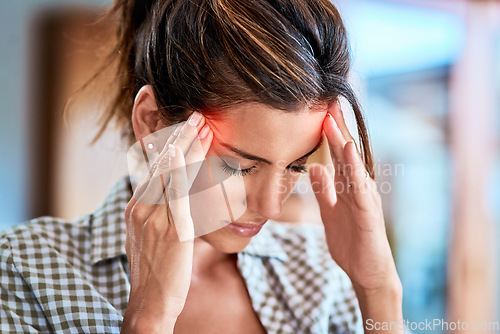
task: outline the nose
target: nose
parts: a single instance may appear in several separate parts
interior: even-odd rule
[[[282,212],[282,201],[285,195],[286,191],[283,181],[283,176],[279,173],[273,173],[266,177],[252,183],[247,191],[247,210],[257,214],[268,219],[276,219],[280,217]]]

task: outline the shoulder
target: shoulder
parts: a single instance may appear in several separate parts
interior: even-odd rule
[[[85,215],[71,220],[65,220],[60,218],[45,216],[33,219],[10,227],[0,232],[0,240],[17,239],[29,237],[35,235],[53,234],[64,230],[68,231],[77,227],[81,227],[82,223],[87,223],[90,215]]]
[[[9,265],[9,270],[15,275],[19,275],[30,288],[37,291],[57,282],[54,277],[62,278],[61,274],[63,271],[65,276],[72,276],[85,273],[90,259],[90,231],[89,226],[91,222],[90,216],[84,216],[71,221],[50,217],[42,217],[11,227],[0,234],[1,254],[0,258],[4,265]]]
[[[22,263],[29,262],[33,263],[37,258],[50,255],[50,258],[62,258],[71,263],[82,263],[112,255],[117,255],[123,249],[121,241],[124,237],[125,225],[123,212],[126,205],[131,196],[130,185],[127,178],[123,178],[111,189],[106,198],[93,213],[84,215],[71,220],[66,220],[53,217],[41,217],[11,227],[0,233],[0,243],[3,249],[9,249],[15,261]],[[49,260],[45,257],[45,263]]]
[[[0,233],[0,242],[3,250],[9,249],[15,260],[20,261],[35,261],[45,254],[50,250],[61,255],[66,255],[77,252],[78,248],[83,247],[88,240],[89,236],[90,215],[86,215],[71,221],[66,221],[62,219],[51,217],[41,217],[9,228]]]
[[[57,318],[51,314],[52,310],[46,306],[55,301],[57,293],[65,286],[69,286],[69,280],[63,283],[64,275],[68,276],[69,270],[64,271],[60,269],[64,264],[68,270],[74,261],[74,257],[80,253],[76,249],[82,233],[78,225],[84,225],[85,219],[71,222],[49,217],[42,217],[7,229],[0,234],[0,272],[2,272],[0,283],[0,317],[7,320],[2,329],[7,333],[32,332],[48,332],[54,323],[62,323],[53,320]],[[57,284],[62,288],[57,288]]]
[[[0,281],[2,296],[0,300],[0,319],[3,311],[11,322],[19,321],[11,327],[17,332],[26,332],[26,329],[45,322],[57,332],[78,328],[83,332],[98,333],[107,333],[118,332],[127,303],[129,289],[124,245],[125,239],[125,224],[123,211],[131,193],[128,182],[122,181],[113,188],[106,199],[94,213],[69,220],[50,217],[41,217],[9,228],[0,233],[0,271],[3,277]]]

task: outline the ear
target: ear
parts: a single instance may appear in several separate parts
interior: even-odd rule
[[[139,91],[136,96],[132,112],[132,120],[133,130],[137,141],[150,134],[156,131],[161,123],[158,110],[157,105],[152,86],[150,85],[144,85]]]

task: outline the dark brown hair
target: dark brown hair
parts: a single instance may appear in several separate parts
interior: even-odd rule
[[[373,178],[373,159],[364,119],[355,95],[347,80],[350,64],[350,54],[347,34],[339,13],[329,0],[117,0],[106,18],[118,17],[117,46],[108,59],[116,65],[116,90],[105,114],[99,136],[113,118],[130,130],[134,96],[143,85],[152,85],[163,122],[170,124],[185,120],[193,110],[208,112],[215,109],[220,110],[239,103],[256,102],[289,112],[319,103],[333,102],[341,95],[351,104],[356,119],[361,151],[368,170]]]

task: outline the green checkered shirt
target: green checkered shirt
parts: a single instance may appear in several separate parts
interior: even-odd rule
[[[132,194],[129,178],[124,178],[112,188],[106,199],[94,213],[69,221],[48,217],[43,217],[8,229],[0,235],[0,333],[119,333],[130,291],[129,270],[125,249],[126,230],[124,216],[124,209]],[[323,229],[319,226],[286,224],[269,221],[244,251],[238,254],[238,267],[246,283],[253,307],[267,333],[363,333],[361,314],[349,278],[331,259],[326,246]]]

